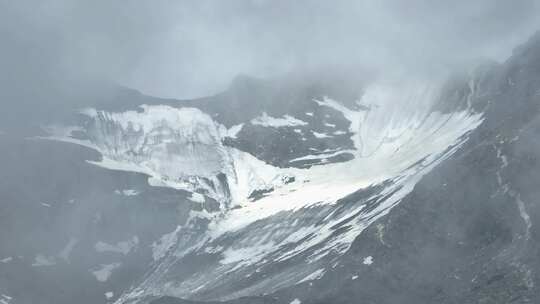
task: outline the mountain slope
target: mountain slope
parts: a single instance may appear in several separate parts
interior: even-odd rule
[[[446,114],[436,109],[438,102],[447,102],[444,96],[438,96],[439,84],[415,82],[408,83],[371,83],[365,86],[358,102],[352,104],[331,99],[327,96],[308,95],[301,105],[302,113],[268,114],[264,107],[243,122],[228,128],[219,121],[222,112],[212,116],[184,104],[143,106],[142,111],[112,112],[90,109],[83,111],[79,126],[49,128],[52,139],[76,143],[98,150],[104,158],[97,165],[110,169],[140,172],[150,176],[149,183],[154,186],[164,186],[195,193],[202,207],[191,210],[186,222],[152,244],[154,264],[148,266],[148,272],[116,302],[137,301],[161,295],[170,295],[200,299],[227,299],[271,292],[320,277],[347,251],[355,238],[376,219],[384,215],[407,195],[422,176],[451,155],[467,140],[467,133],[480,124],[482,116],[456,106]],[[299,157],[289,160],[295,153],[279,152],[280,162],[275,162],[273,154],[253,153],[250,147],[237,143],[268,140],[260,149],[267,151],[268,145],[282,147],[301,146]],[[335,143],[334,135],[346,139],[341,146],[328,148]],[[204,206],[207,200],[219,203],[217,209],[209,209]],[[298,164],[295,160],[311,160],[308,166]],[[261,136],[265,132],[274,133],[274,137]],[[287,102],[299,107],[294,99]],[[403,110],[402,103],[411,106]],[[322,121],[325,129],[318,129]],[[335,156],[350,155],[345,159]]]
[[[489,64],[448,81],[398,81],[363,78],[350,82],[271,80],[238,77],[226,92],[206,98],[188,101],[163,100],[131,94],[117,107],[90,105],[73,116],[47,125],[42,135],[29,138],[0,133],[3,167],[8,169],[0,181],[3,196],[1,229],[0,271],[9,274],[0,278],[0,291],[7,303],[194,303],[202,301],[237,303],[349,303],[357,298],[369,303],[524,303],[537,300],[536,196],[540,90],[540,37],[535,36],[502,65]],[[15,237],[24,232],[25,239]]]
[[[537,35],[514,53],[513,57],[501,66],[491,67],[489,74],[480,73],[484,78],[476,80],[475,93],[471,101],[474,108],[485,113],[483,123],[470,134],[470,138],[461,149],[419,181],[412,192],[386,216],[376,221],[357,238],[338,267],[310,284],[273,294],[285,303],[298,297],[304,303],[350,303],[351,299],[361,299],[367,303],[533,303],[540,298],[537,287],[538,283],[538,215],[538,160],[539,154],[538,144],[540,93],[540,36]],[[371,257],[371,263],[366,263],[366,257]]]

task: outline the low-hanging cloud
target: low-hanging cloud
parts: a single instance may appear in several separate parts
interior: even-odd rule
[[[224,88],[236,74],[249,74],[259,76],[277,75],[297,70],[329,66],[361,66],[381,71],[434,72],[468,64],[482,58],[504,60],[515,46],[534,32],[539,24],[540,5],[538,0],[523,0],[431,1],[427,0],[303,1],[266,0],[198,1],[80,1],[62,0],[40,1],[3,1],[0,10],[2,49],[0,61],[3,67],[2,83],[6,90],[61,90],[65,86],[84,86],[86,82],[101,81],[116,82],[156,96],[183,98],[211,94]]]

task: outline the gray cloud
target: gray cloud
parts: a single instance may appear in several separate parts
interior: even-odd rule
[[[1,1],[0,20],[3,49],[0,63],[4,66],[2,80],[12,91],[16,88],[39,90],[76,86],[97,80],[114,81],[154,95],[180,98],[213,93],[223,88],[238,73],[266,76],[330,65],[366,67],[385,72],[429,73],[469,64],[483,57],[501,60],[508,56],[515,45],[525,40],[538,26],[540,6],[537,0],[485,0],[431,1],[427,0],[303,1],[264,0],[244,1],[85,1],[52,0],[48,1]]]

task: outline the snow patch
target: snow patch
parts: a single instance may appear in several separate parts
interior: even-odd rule
[[[7,258],[0,259],[0,263],[8,263],[12,261],[13,259],[13,257],[5,257]]]
[[[318,160],[330,158],[340,154],[350,152],[348,153],[352,153],[355,151],[349,150],[338,150],[340,151],[336,151],[328,153],[324,153],[313,155],[307,155],[300,157],[292,159],[289,161],[290,163],[295,162],[307,160]]]
[[[76,238],[70,238],[70,239],[66,245],[62,250],[59,255],[59,257],[63,259],[67,262],[69,262],[69,259],[72,251],[75,246],[78,242],[78,239]]]
[[[106,252],[121,253],[119,254],[127,255],[132,249],[138,245],[139,241],[138,237],[135,235],[132,239],[125,241],[118,242],[117,244],[110,244],[100,241],[96,243],[94,247],[96,251],[101,253]]]
[[[204,249],[204,252],[211,254],[217,253],[222,251],[224,248],[222,246],[218,246],[214,247],[210,246]]]
[[[324,133],[319,133],[314,131],[312,132],[315,137],[318,138],[326,138],[333,137]]]
[[[524,222],[526,227],[525,234],[525,236],[528,240],[530,237],[530,230],[532,226],[532,223],[529,215],[526,208],[525,204],[521,199],[519,194],[518,193],[515,197],[518,207],[520,215]]]
[[[289,115],[285,115],[281,118],[277,118],[270,116],[264,111],[261,116],[255,118],[250,121],[252,125],[258,125],[266,127],[272,127],[276,128],[285,127],[290,127],[307,125],[309,123],[296,118]]]
[[[164,257],[169,250],[176,244],[178,238],[178,234],[181,230],[181,226],[177,226],[175,230],[169,233],[165,234],[156,242],[152,243],[152,254],[154,261],[156,261]]]
[[[111,264],[102,264],[99,269],[91,271],[90,271],[95,277],[99,282],[106,282],[109,278],[114,270],[121,266],[121,264],[119,263],[113,263]]]
[[[369,257],[365,257],[363,260],[363,264],[365,265],[369,265],[373,264],[373,257],[371,256],[367,256]]]
[[[32,262],[32,266],[36,267],[47,266],[52,266],[56,264],[56,262],[54,258],[52,257],[48,257],[42,254],[38,254],[35,258],[33,264]]]
[[[126,189],[120,190],[118,189],[114,191],[115,193],[115,194],[127,196],[135,196],[139,194],[140,192],[134,189]]]
[[[13,298],[9,296],[4,294],[0,294],[0,304],[10,304],[12,299],[13,299]]]
[[[188,199],[194,202],[199,203],[204,203],[205,201],[204,195],[200,194],[201,193],[192,192],[191,196]]]
[[[238,134],[242,129],[244,125],[243,123],[230,127],[232,128],[227,129],[226,136],[227,137],[231,138],[236,139]]]
[[[228,264],[235,263],[235,269],[241,266],[249,265],[253,264],[261,259],[262,257],[273,249],[274,245],[273,243],[264,243],[257,246],[257,245],[241,248],[230,248],[222,253],[223,257],[220,263],[223,264]]]
[[[298,284],[303,283],[308,281],[317,280],[321,279],[324,275],[326,269],[322,268],[320,269],[319,269],[310,274],[301,280],[296,283]]]

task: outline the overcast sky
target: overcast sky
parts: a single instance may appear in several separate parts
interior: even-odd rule
[[[113,81],[155,96],[184,98],[211,94],[224,88],[234,76],[241,73],[260,76],[277,75],[296,70],[332,65],[343,66],[365,66],[382,71],[404,71],[408,73],[429,73],[469,64],[483,57],[504,61],[514,46],[526,40],[540,25],[540,6],[538,0],[386,0],[312,1],[290,0],[164,1],[98,0],[86,1],[64,0],[42,1],[0,0],[0,19],[2,82],[11,84],[24,82],[29,86],[45,86],[49,82],[61,87],[66,79],[85,81],[92,79]]]

